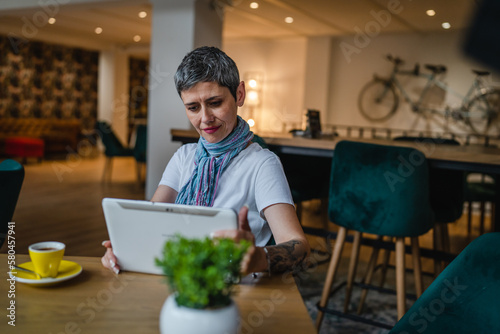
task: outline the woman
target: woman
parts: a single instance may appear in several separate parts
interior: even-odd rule
[[[228,237],[237,241],[245,239],[251,241],[253,245],[247,253],[242,265],[242,273],[267,271],[272,272],[281,272],[295,268],[305,259],[309,252],[309,245],[298,222],[288,184],[279,160],[272,152],[263,149],[256,143],[251,142],[253,135],[247,123],[237,115],[238,107],[242,107],[245,99],[245,89],[244,82],[240,82],[237,66],[225,53],[215,47],[201,47],[187,54],[178,68],[175,77],[176,88],[183,102],[188,119],[200,135],[200,139],[197,144],[183,145],[174,155],[167,166],[152,201],[231,208],[239,212],[238,217],[239,229],[218,231],[214,233],[214,237]],[[103,265],[118,273],[119,269],[109,241],[102,242],[107,249],[102,261]],[[273,237],[277,245],[268,245]]]

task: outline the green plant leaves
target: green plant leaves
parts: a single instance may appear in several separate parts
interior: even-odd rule
[[[188,239],[178,235],[164,243],[163,259],[155,259],[156,265],[162,268],[167,278],[167,282],[171,289],[176,292],[176,300],[178,305],[197,309],[222,307],[230,304],[231,287],[239,280],[241,262],[251,243],[245,240],[237,243],[230,239]]]

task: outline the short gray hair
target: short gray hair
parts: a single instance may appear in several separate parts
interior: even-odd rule
[[[203,46],[188,53],[183,59],[176,72],[174,79],[177,91],[180,97],[181,92],[191,88],[200,82],[215,82],[224,87],[227,87],[234,98],[237,99],[236,92],[240,82],[239,73],[238,69],[234,61],[221,50],[215,47],[211,47]]]

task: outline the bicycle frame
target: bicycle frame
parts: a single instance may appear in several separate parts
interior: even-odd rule
[[[412,112],[429,112],[446,116],[450,116],[452,111],[450,107],[447,104],[444,109],[436,109],[425,106],[424,101],[428,93],[433,86],[438,87],[448,92],[461,99],[461,104],[459,108],[457,108],[465,118],[470,117],[466,107],[472,99],[491,90],[483,86],[478,75],[474,80],[465,95],[460,94],[452,89],[445,83],[437,78],[435,73],[428,74],[422,73],[415,74],[415,71],[403,71],[399,70],[397,65],[395,65],[389,79],[384,79],[376,76],[376,80],[381,80],[387,82],[397,89],[398,92],[411,107]],[[412,100],[397,77],[398,75],[411,76],[416,76],[427,80],[425,85],[421,92],[417,101]]]
[[[443,81],[439,79],[440,74],[445,72],[446,68],[441,65],[425,65],[432,73],[420,73],[418,65],[412,71],[402,70],[398,67],[403,64],[402,60],[388,55],[387,59],[393,63],[393,68],[389,78],[375,75],[373,80],[365,84],[362,88],[358,98],[358,107],[362,115],[371,122],[387,121],[398,109],[402,97],[409,105],[412,112],[427,116],[436,115],[448,120],[450,118],[456,121],[455,125],[464,125],[476,133],[485,134],[494,126],[500,131],[500,88],[489,85],[481,79],[490,72],[474,71],[476,76],[464,96],[453,90]],[[403,85],[400,75],[425,79],[425,84],[419,93],[410,95]],[[439,96],[438,104],[434,104],[429,98],[433,96],[431,91],[436,88],[459,99],[458,103],[451,106]],[[447,128],[448,122],[440,122],[442,127]]]

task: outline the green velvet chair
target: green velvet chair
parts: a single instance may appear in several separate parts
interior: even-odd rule
[[[318,199],[325,203],[328,201],[329,184],[327,181],[329,178],[331,166],[331,158],[317,157],[306,157],[298,155],[277,152],[277,154],[281,160],[290,188],[294,202],[296,205],[298,218],[302,221],[302,203],[309,200]],[[326,219],[326,204],[325,206],[325,221]]]
[[[263,138],[256,134],[254,134],[254,136],[252,140],[252,142],[258,143],[262,148],[267,149],[268,149],[268,146]]]
[[[434,216],[430,205],[429,190],[429,173],[427,160],[421,152],[412,148],[380,145],[348,141],[340,141],[335,147],[331,170],[329,202],[329,220],[339,226],[337,237],[328,270],[316,320],[316,326],[319,331],[339,263],[346,236],[348,230],[354,230],[354,239],[348,274],[344,312],[348,311],[353,283],[356,271],[362,233],[367,233],[379,236],[395,237],[397,292],[397,305],[398,319],[404,315],[406,307],[405,278],[405,237],[411,238],[414,271],[417,296],[422,292],[421,270],[418,237],[433,228]],[[374,253],[378,253],[378,248],[374,248]]]
[[[124,147],[118,138],[113,131],[110,125],[106,122],[102,121],[98,121],[96,124],[96,130],[105,148],[106,161],[102,178],[103,181],[111,179],[112,169],[112,159],[115,157],[133,157],[134,155],[133,149],[127,148],[129,147]]]
[[[430,190],[430,197],[431,205],[435,215],[435,225],[433,231],[434,250],[449,252],[451,251],[450,243],[448,225],[450,223],[455,223],[463,214],[463,206],[465,195],[466,180],[464,172],[460,171],[440,169],[431,169],[429,174]],[[401,136],[393,139],[397,141],[406,141],[415,143],[424,150],[433,150],[433,144],[459,146],[459,142],[453,139],[440,138]],[[442,261],[435,261],[435,275],[437,276],[442,271],[443,265]]]
[[[0,162],[0,242],[0,249],[6,239],[8,231],[8,224],[12,219],[23,182],[25,173],[23,165],[14,160],[8,159]]]
[[[390,332],[390,334],[403,334],[418,333],[433,334],[452,333],[456,334],[475,333],[500,333],[500,232],[485,234],[475,239],[447,266]]]

